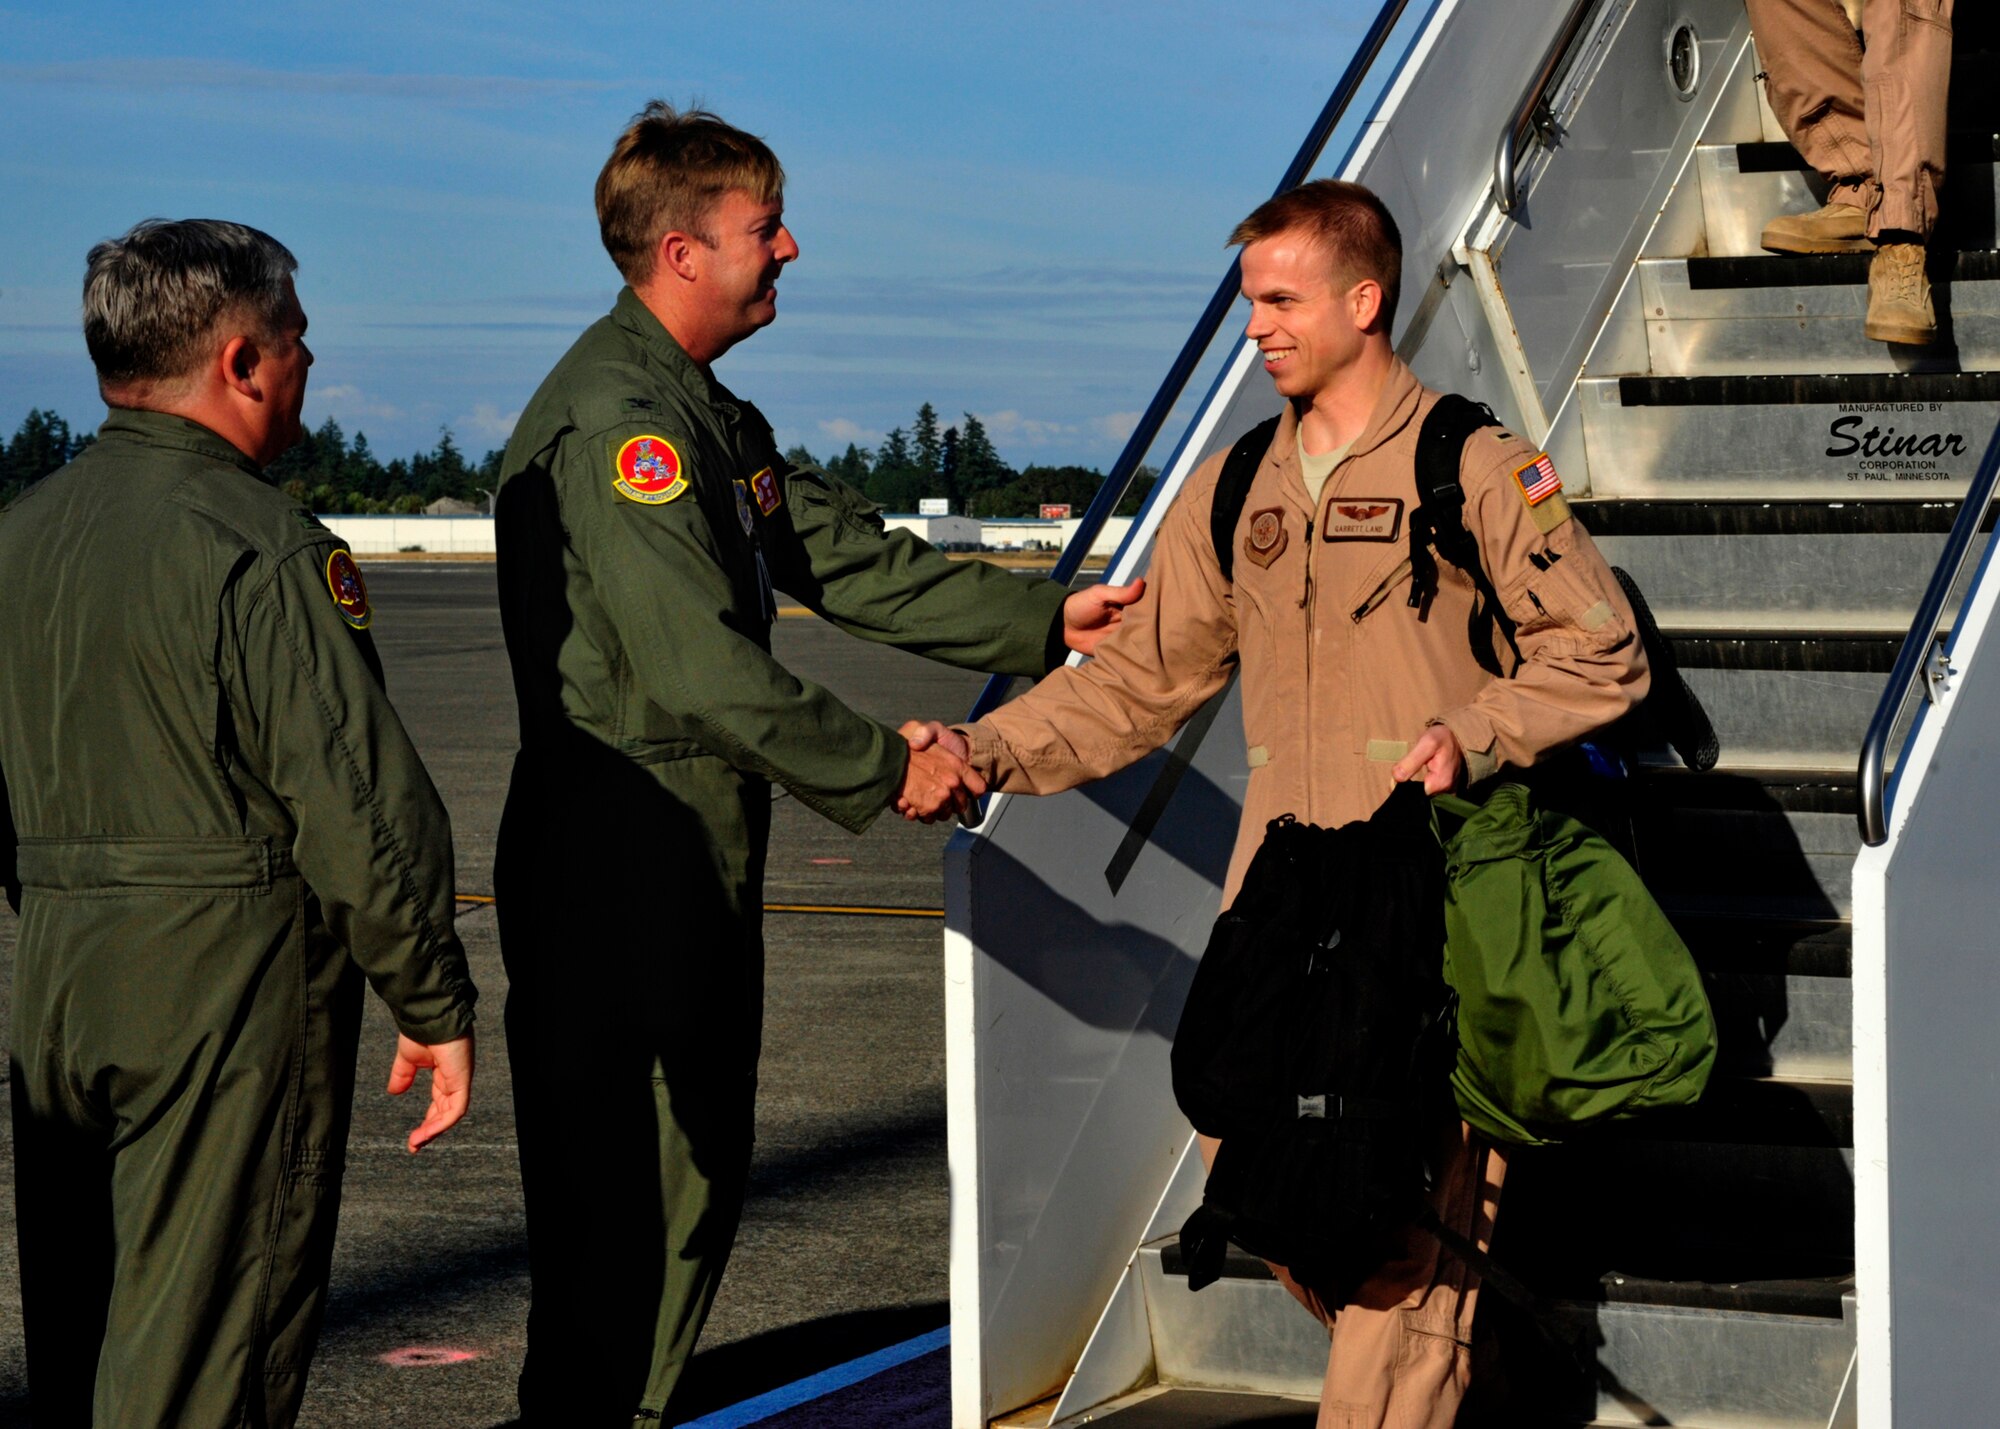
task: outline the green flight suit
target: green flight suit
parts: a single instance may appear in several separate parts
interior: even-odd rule
[[[908,533],[887,533],[875,508],[848,486],[783,460],[761,415],[697,366],[629,289],[560,361],[516,424],[497,497],[502,614],[520,708],[522,741],[496,851],[500,930],[511,986],[506,1012],[534,1280],[521,1405],[534,1424],[621,1425],[662,1412],[700,1331],[734,1237],[748,1174],[762,1006],[762,887],[773,783],[848,830],[864,830],[898,789],[908,754],[899,735],[789,672],[770,655],[775,586],[849,632],[969,668],[1038,675],[1060,654],[1062,588],[975,562],[954,563]]]
[[[469,1032],[474,994],[454,927],[449,820],[381,685],[365,592],[337,540],[232,446],[196,423],[159,413],[114,410],[91,449],[0,514],[0,762],[10,820],[0,822],[0,878],[21,915],[13,1008],[11,1088],[28,1365],[37,1426],[282,1426],[294,1423],[324,1309],[355,1070],[363,974],[413,1039],[436,1044]]]

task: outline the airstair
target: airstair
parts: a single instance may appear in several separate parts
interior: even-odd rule
[[[1630,789],[1640,867],[1700,961],[1722,1028],[1722,1065],[1704,1105],[1511,1160],[1495,1250],[1590,1347],[1581,1368],[1552,1353],[1495,1295],[1484,1298],[1493,1347],[1462,1422],[1505,1425],[1928,1426],[1994,1422],[1981,1359],[2000,1333],[2000,1241],[1987,1230],[2000,1064],[1988,954],[1999,926],[2000,650],[1981,660],[1997,581],[1982,578],[2000,417],[2000,114],[1975,17],[1961,15],[1948,188],[1934,268],[1943,341],[1931,350],[1892,349],[1865,339],[1866,256],[1768,256],[1756,241],[1767,218],[1821,201],[1762,100],[1741,0],[1393,1],[1382,9],[1286,182],[1333,174],[1369,183],[1400,218],[1407,246],[1398,349],[1430,386],[1473,395],[1551,452],[1583,524],[1640,585],[1718,730],[1721,764],[1697,775],[1659,751],[1633,770]],[[1172,1236],[1199,1198],[1200,1172],[1168,1086],[1167,1048],[1216,905],[1247,771],[1232,691],[1195,717],[1170,748],[1103,784],[1049,800],[995,797],[982,829],[956,837],[947,858],[954,1427],[1308,1422],[1326,1354],[1325,1333],[1246,1255],[1199,1296],[1188,1292]],[[1143,572],[1160,513],[1192,468],[1277,407],[1230,312],[1230,275],[1092,511],[1106,513],[1141,460],[1164,471],[1112,574]]]

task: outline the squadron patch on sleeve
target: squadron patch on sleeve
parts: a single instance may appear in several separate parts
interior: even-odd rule
[[[755,521],[746,484],[742,479],[732,480],[732,489],[734,494],[739,521],[746,537],[753,534]]]
[[[620,447],[614,459],[614,490],[627,499],[643,504],[656,505],[671,502],[685,493],[689,486],[682,459],[675,446],[664,437],[649,434],[631,438]]]
[[[750,486],[759,510],[767,517],[774,513],[782,502],[782,491],[771,468],[765,467],[750,478]]]
[[[368,629],[372,614],[363,577],[350,552],[344,548],[335,548],[328,556],[325,569],[327,582],[336,608],[343,620],[355,630]]]

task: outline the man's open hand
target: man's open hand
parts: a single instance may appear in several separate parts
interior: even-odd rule
[[[1122,621],[1124,609],[1140,600],[1144,596],[1145,580],[1141,578],[1121,587],[1100,583],[1067,596],[1063,607],[1064,639],[1069,648],[1087,655],[1092,653],[1101,640]]]
[[[431,1072],[431,1102],[423,1121],[408,1137],[408,1149],[412,1154],[459,1122],[467,1111],[474,1068],[474,1040],[471,1034],[445,1043],[427,1045],[400,1034],[387,1086],[388,1094],[402,1096],[414,1083],[419,1069],[428,1068]]]

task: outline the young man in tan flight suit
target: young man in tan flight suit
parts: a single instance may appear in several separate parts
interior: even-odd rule
[[[1789,253],[1872,251],[1866,331],[1876,341],[1922,345],[1936,340],[1936,324],[1926,266],[1926,246],[1935,227],[1945,168],[1946,108],[1951,65],[1953,0],[1746,0],[1771,107],[1791,142],[1828,184],[1828,201],[1819,211],[1775,218],[1761,234],[1764,248]],[[1858,9],[1861,36],[1849,12]]]
[[[363,975],[387,1003],[400,1032],[388,1090],[398,1094],[431,1068],[431,1108],[408,1142],[412,1152],[463,1116],[472,1079],[474,991],[453,925],[453,851],[446,813],[382,688],[367,592],[351,554],[311,514],[268,484],[261,469],[297,441],[310,354],[289,251],[266,234],[231,222],[153,220],[91,250],[84,290],[84,333],[110,413],[91,448],[0,512],[0,884],[22,918],[15,959],[11,1086],[23,1307],[34,1422],[45,1429],[287,1429],[296,1419],[325,1305],[356,1066]]]
[[[1401,268],[1400,235],[1381,201],[1359,185],[1321,180],[1270,200],[1237,227],[1248,327],[1286,408],[1236,523],[1233,583],[1220,573],[1209,517],[1223,455],[1198,468],[1163,519],[1149,574],[1149,595],[1084,665],[1065,668],[971,727],[905,726],[912,743],[941,742],[1000,789],[1049,794],[1109,774],[1159,746],[1240,667],[1249,784],[1223,898],[1230,903],[1270,819],[1285,813],[1328,827],[1367,817],[1401,780],[1421,779],[1433,794],[1539,758],[1613,721],[1645,693],[1648,675],[1628,604],[1587,533],[1570,517],[1552,464],[1525,441],[1489,426],[1467,439],[1461,463],[1466,523],[1516,630],[1522,661],[1512,679],[1492,679],[1477,663],[1466,638],[1474,584],[1446,561],[1427,618],[1409,606],[1408,522],[1418,503],[1413,460],[1422,419],[1436,399],[1394,355],[1390,337]],[[1288,1288],[1332,1329],[1319,1423],[1325,1429],[1448,1429],[1466,1387],[1476,1277],[1429,1238],[1412,1232],[1405,1257],[1382,1268],[1347,1304],[1331,1305],[1275,1267]],[[1433,1199],[1443,1220],[1484,1243],[1490,1235],[1503,1168],[1497,1153],[1458,1124],[1438,1127],[1446,1169]]]

